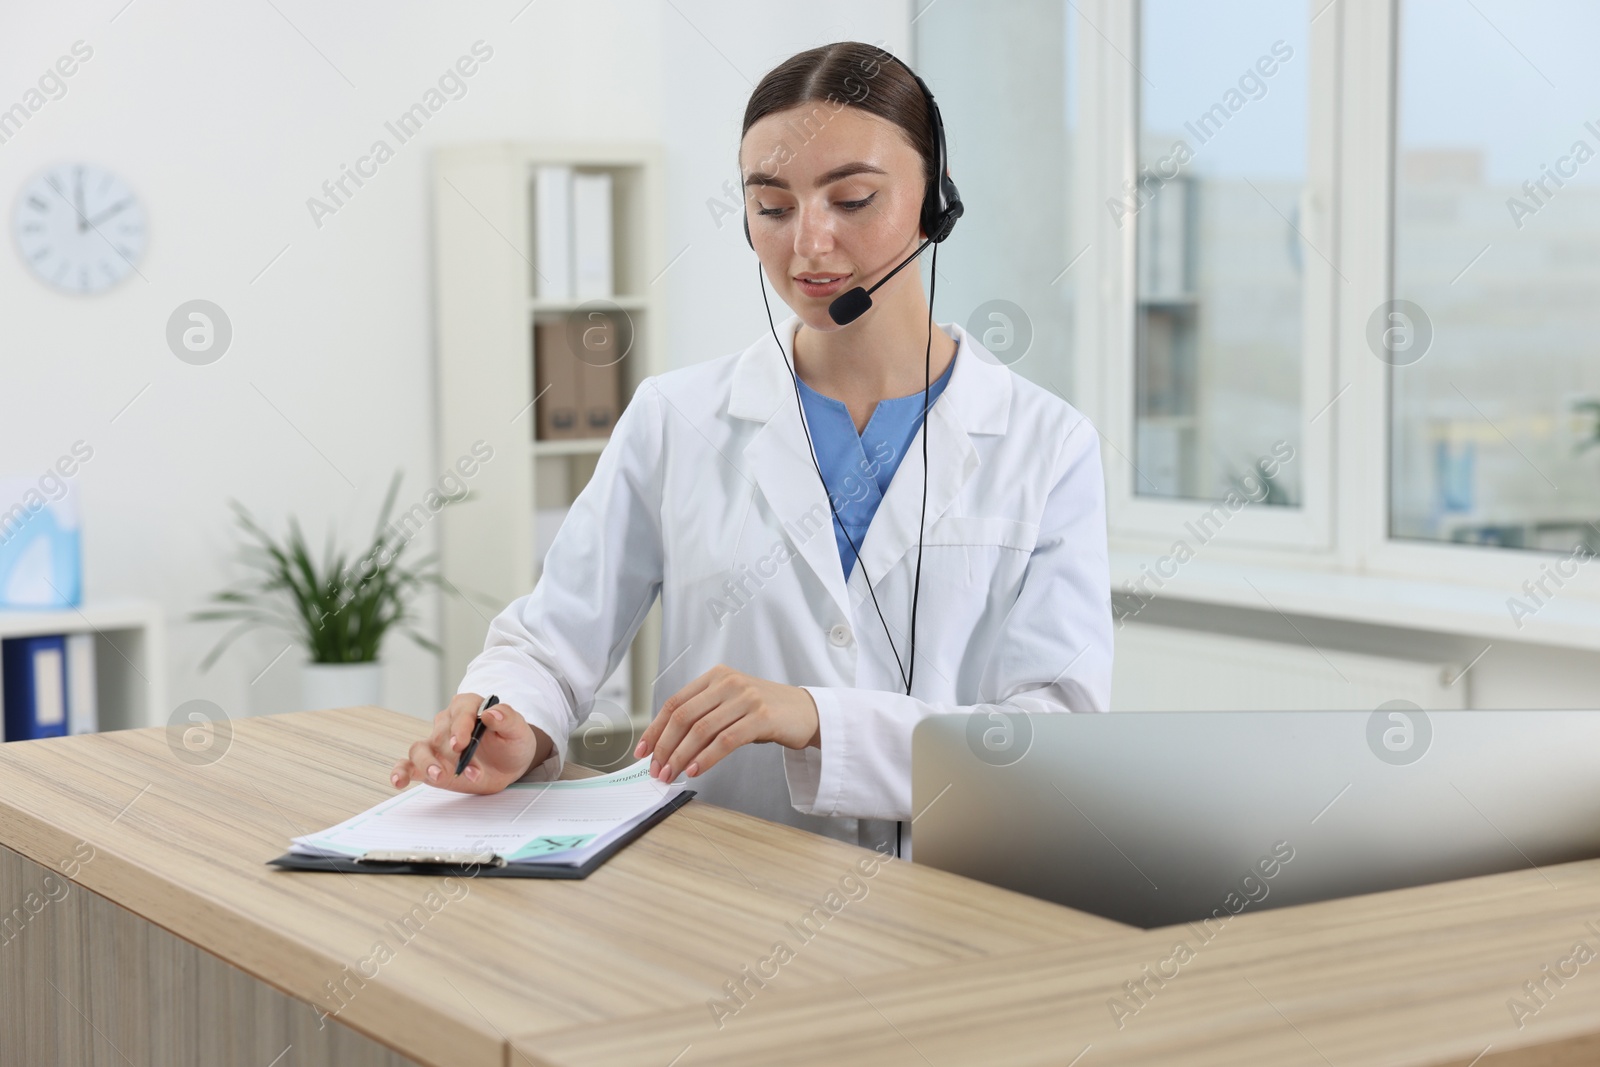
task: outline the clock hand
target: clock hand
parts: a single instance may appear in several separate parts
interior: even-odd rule
[[[87,229],[88,225],[85,214],[82,181],[82,169],[78,167],[75,171],[75,208],[78,218],[78,230],[81,234]]]
[[[95,218],[86,222],[87,227],[97,228],[99,224],[112,217],[127,207],[133,202],[131,198],[126,198],[110,207]]]

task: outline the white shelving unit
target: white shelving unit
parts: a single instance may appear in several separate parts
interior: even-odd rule
[[[142,601],[115,601],[83,605],[79,608],[39,610],[0,610],[0,639],[42,635],[95,633],[96,692],[100,732],[163,725],[166,709],[166,634],[159,603]],[[3,737],[3,715],[0,715],[0,737]]]
[[[605,309],[626,314],[633,327],[633,344],[622,361],[622,402],[628,402],[639,382],[665,368],[663,292],[651,284],[666,263],[661,152],[654,144],[588,143],[495,143],[439,149],[434,158],[435,272],[440,470],[451,470],[479,439],[494,447],[494,456],[465,481],[473,496],[440,512],[441,574],[461,594],[442,597],[442,701],[452,696],[467,664],[482,648],[490,617],[534,586],[534,509],[566,506],[587,482],[606,439],[540,441],[535,438],[533,334],[535,323],[560,319],[595,302],[550,300],[539,297],[534,206],[535,167],[566,164],[578,172],[607,172],[612,178],[614,292]],[[645,718],[658,656],[659,608],[652,609],[637,635],[631,652],[632,716]]]

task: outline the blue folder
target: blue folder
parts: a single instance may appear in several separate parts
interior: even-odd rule
[[[67,697],[66,638],[61,635],[15,637],[0,642],[0,673],[3,677],[4,739],[8,741],[64,736],[67,732]]]

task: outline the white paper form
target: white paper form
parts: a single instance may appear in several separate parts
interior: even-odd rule
[[[420,783],[333,827],[292,839],[292,853],[333,856],[359,856],[370,850],[443,851],[494,851],[510,862],[579,863],[654,813],[687,786],[683,779],[668,786],[650,777],[648,757],[620,770],[597,777],[566,781],[515,783],[498,793],[483,795],[457,793]]]

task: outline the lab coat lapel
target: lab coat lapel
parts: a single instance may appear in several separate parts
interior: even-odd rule
[[[925,427],[918,430],[892,478],[887,492],[874,514],[861,547],[860,564],[851,575],[851,585],[860,583],[861,594],[865,596],[865,579],[868,575],[876,588],[895,564],[918,544],[919,513],[923,505],[922,453]],[[946,510],[979,466],[979,458],[963,427],[952,416],[940,398],[928,412],[927,423],[933,427],[928,437],[928,467],[926,524],[930,526]]]
[[[1012,390],[1011,372],[957,324],[946,328],[960,346],[950,381],[914,438],[871,522],[850,580],[858,591],[856,599],[866,598],[865,571],[874,586],[917,544],[922,497],[922,434],[932,427],[928,442],[927,527],[946,511],[981,464],[969,435],[1005,433]],[[801,559],[814,571],[847,619],[852,617],[828,501],[811,457],[787,365],[798,318],[793,316],[776,327],[785,348],[780,352],[769,335],[739,355],[728,408],[731,415],[764,423],[744,450],[747,472],[778,517]]]
[[[738,358],[730,401],[730,414],[763,423],[743,451],[746,472],[782,524],[785,535],[802,563],[814,572],[845,618],[851,617],[831,513],[826,493],[808,450],[807,440],[794,392],[794,384],[784,363],[797,321],[794,317],[777,327],[786,343],[781,355],[770,337],[751,346]]]
[[[928,468],[925,526],[930,529],[980,468],[980,457],[969,435],[1004,433],[1009,409],[1012,373],[959,326],[951,326],[949,332],[959,344],[955,366],[947,386],[929,410],[925,425],[914,435],[871,522],[861,551],[861,563],[851,575],[850,583],[865,597],[865,577],[857,577],[863,570],[877,588],[886,574],[917,546],[923,506],[923,435],[927,432]]]

